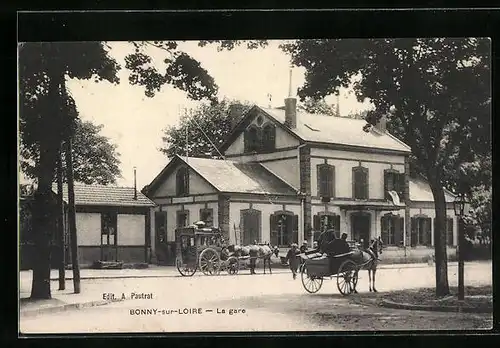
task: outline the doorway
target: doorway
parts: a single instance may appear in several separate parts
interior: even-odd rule
[[[366,212],[357,212],[351,214],[351,234],[353,239],[361,243],[364,248],[368,248],[370,239],[371,214]]]
[[[247,209],[245,210],[241,210],[241,217],[243,232],[243,245],[248,245],[253,244],[254,241],[260,242],[260,238],[261,232],[260,234],[261,220],[261,213],[259,210],[251,209]]]

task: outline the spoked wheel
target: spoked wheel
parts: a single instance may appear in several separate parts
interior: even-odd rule
[[[192,276],[196,273],[197,269],[197,265],[196,262],[182,262],[181,258],[177,256],[176,261],[176,266],[178,270],[178,271],[182,276],[186,276],[188,277]]]
[[[350,294],[355,291],[356,286],[358,281],[358,270],[356,264],[351,260],[345,260],[340,266],[337,275],[337,286],[341,294],[345,296]]]
[[[227,261],[228,265],[227,266],[227,270],[228,274],[233,275],[237,274],[239,270],[239,259],[233,256],[231,257],[229,257]]]
[[[202,272],[206,275],[218,275],[220,272],[220,262],[221,262],[219,254],[215,250],[211,248],[206,248],[208,249],[203,250],[199,256],[199,267]]]
[[[307,268],[305,264],[301,265],[301,278],[303,286],[306,291],[310,293],[315,293],[321,289],[323,282],[323,278],[321,277],[309,276],[307,272]]]

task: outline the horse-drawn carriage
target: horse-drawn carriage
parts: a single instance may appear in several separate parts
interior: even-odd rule
[[[219,275],[221,271],[226,271],[230,274],[234,274],[238,273],[239,267],[239,261],[237,257],[231,256],[224,252],[225,248],[225,243],[220,229],[215,227],[206,228],[201,224],[191,226],[178,228],[175,231],[176,253],[176,266],[179,272],[183,276],[193,276],[199,268],[205,275]]]
[[[350,252],[335,255],[324,251],[321,247],[317,250],[313,250],[299,255],[302,259],[302,263],[300,269],[302,283],[305,290],[310,293],[316,293],[322,287],[323,281],[326,277],[336,277],[338,290],[343,295],[348,295],[356,291],[356,287],[358,282],[358,274],[361,269],[366,269],[370,271],[376,270],[377,257],[378,253],[374,254],[360,249],[358,244],[349,242]],[[370,283],[370,291],[372,289]],[[380,246],[377,243],[376,247]]]

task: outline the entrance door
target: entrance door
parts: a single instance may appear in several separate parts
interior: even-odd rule
[[[370,239],[370,233],[371,217],[369,213],[352,213],[351,216],[351,230],[353,239],[359,242],[363,240],[362,244],[364,248],[368,248]]]
[[[243,232],[243,245],[253,244],[254,241],[260,242],[261,212],[253,209],[241,210],[241,216]]]
[[[105,212],[101,214],[101,261],[118,261],[117,244],[117,216],[116,212]]]

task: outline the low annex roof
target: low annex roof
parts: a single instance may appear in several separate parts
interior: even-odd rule
[[[373,131],[367,132],[363,131],[363,126],[366,125],[366,121],[344,117],[338,117],[327,115],[305,113],[299,110],[297,112],[297,127],[288,129],[304,141],[326,143],[373,148],[405,152],[411,152],[410,147],[387,132],[383,134]],[[285,121],[285,110],[276,108],[259,108],[283,125]]]
[[[134,187],[122,187],[106,185],[88,185],[75,183],[74,187],[75,199],[75,205],[91,205],[114,206],[123,206],[138,207],[142,206],[146,207],[151,206],[155,206],[156,204],[139,191],[137,191],[137,200],[134,199]],[[68,198],[67,185],[63,185],[63,198],[65,202],[68,202]],[[57,186],[53,184],[53,191],[57,194]]]
[[[265,194],[296,195],[296,191],[287,184],[279,179],[258,163],[240,163],[229,160],[188,157],[179,157],[189,166],[222,193],[223,192]]]
[[[410,178],[409,186],[410,198],[411,201],[420,202],[433,202],[434,200],[432,192],[429,184],[425,180],[417,178]],[[445,200],[447,203],[451,203],[455,200],[455,196],[447,190],[445,190]]]

